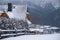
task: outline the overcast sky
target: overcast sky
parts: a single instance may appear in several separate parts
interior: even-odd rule
[[[16,1],[23,1],[21,2],[25,1],[24,2],[30,1],[38,5],[40,4],[41,5],[45,5],[43,4],[51,2],[55,7],[59,7],[60,5],[60,0],[0,0],[0,2],[5,2]]]

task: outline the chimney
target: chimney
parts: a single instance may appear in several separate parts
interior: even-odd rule
[[[8,3],[8,11],[12,11],[12,3]]]

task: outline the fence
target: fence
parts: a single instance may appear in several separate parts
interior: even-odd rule
[[[24,29],[20,30],[0,30],[0,39],[8,37],[11,37],[23,35],[34,35],[36,33],[34,31],[26,30],[22,30]]]

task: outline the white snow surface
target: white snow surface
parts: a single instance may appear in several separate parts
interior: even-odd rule
[[[43,32],[44,29],[36,29],[30,28],[30,31],[36,31]]]
[[[29,26],[31,23],[32,25],[31,20],[30,22],[27,18],[26,20]]]
[[[3,40],[60,40],[60,34],[44,34],[42,35],[25,35],[16,37],[12,37],[4,39],[0,39]]]

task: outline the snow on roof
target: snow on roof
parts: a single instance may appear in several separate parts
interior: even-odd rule
[[[8,6],[6,5],[0,5],[0,11],[2,7],[2,11],[0,13],[1,13],[4,9],[10,18],[14,18],[18,19],[25,20],[27,10],[27,6],[25,5],[13,5],[12,8],[12,12],[7,12]],[[15,8],[14,9],[14,7],[15,7]]]

